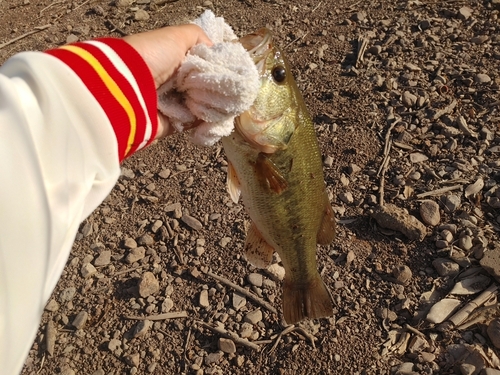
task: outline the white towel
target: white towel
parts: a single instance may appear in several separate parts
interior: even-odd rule
[[[237,42],[237,38],[232,29],[221,17],[216,17],[212,11],[206,10],[200,17],[193,22],[202,28],[214,44],[210,47],[203,44],[198,44],[191,49],[175,75],[166,83],[158,89],[158,106],[160,111],[167,116],[177,131],[182,132],[186,125],[200,118],[204,122],[192,131],[191,136],[193,142],[200,145],[210,146],[216,143],[221,137],[229,135],[234,127],[234,118],[250,108],[257,96],[260,85],[259,75],[253,60],[241,44]]]

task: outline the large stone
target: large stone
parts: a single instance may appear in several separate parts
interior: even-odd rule
[[[426,318],[427,321],[437,324],[441,323],[447,319],[455,310],[461,303],[458,299],[445,298],[440,301],[433,306],[430,310]]]
[[[440,219],[439,205],[435,202],[431,200],[425,200],[421,203],[420,210],[420,214],[423,222],[428,225],[435,226],[439,224],[441,217]]]

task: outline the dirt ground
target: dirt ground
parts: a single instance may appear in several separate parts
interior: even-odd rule
[[[489,280],[481,290],[497,285],[495,267],[479,267],[483,255],[495,252],[499,229],[496,185],[500,179],[499,140],[500,29],[498,1],[422,1],[182,0],[76,0],[0,0],[0,63],[18,51],[50,49],[72,41],[111,35],[115,37],[196,19],[206,8],[223,17],[240,36],[265,26],[273,30],[278,44],[284,49],[315,125],[324,159],[325,181],[339,223],[337,237],[331,245],[318,247],[318,267],[335,300],[335,317],[302,324],[299,328],[282,334],[281,283],[265,271],[253,269],[242,257],[247,217],[241,204],[233,204],[224,188],[227,165],[221,144],[208,148],[193,147],[186,135],[176,135],[137,154],[123,164],[125,172],[107,199],[83,224],[61,279],[41,320],[40,329],[22,373],[27,374],[403,374],[477,374],[498,367],[499,349],[492,343],[487,324],[500,315],[498,310],[467,330],[442,330],[424,318],[432,304],[448,295],[458,276],[441,274],[433,264],[437,258],[454,259],[461,272],[474,270]],[[369,215],[383,191],[384,201],[405,209],[421,221],[422,193],[451,188],[425,198],[439,204],[438,224],[426,224],[426,239],[411,241],[394,228],[383,228]],[[248,297],[242,301],[232,287],[205,274],[207,269],[257,295],[278,310],[277,315]],[[205,325],[216,326],[216,322],[257,346],[233,346]],[[161,290],[145,299],[138,295],[138,282],[150,270],[158,281]],[[451,351],[459,346],[484,353],[479,364],[470,360]],[[52,356],[47,351],[47,326],[57,333]],[[131,263],[127,260],[134,247],[144,246],[146,255]],[[450,191],[460,198],[459,207],[451,211],[446,204]],[[194,228],[180,219],[183,214],[197,218],[202,228]],[[96,265],[97,272],[87,278],[82,275],[82,265]],[[465,190],[480,178],[484,183],[477,193]],[[157,315],[178,311],[178,318],[153,320]],[[250,324],[248,314],[259,308],[263,316]],[[444,241],[446,225],[455,225],[451,240]],[[428,291],[439,291],[437,300],[426,300]],[[462,305],[477,295],[458,295]],[[110,251],[111,258],[95,263],[102,253]],[[87,320],[80,326],[74,322],[79,315]],[[359,49],[365,39],[367,49],[360,56]],[[208,305],[199,299],[208,291]],[[389,136],[393,146],[385,155]],[[144,324],[138,317],[148,318],[152,325]],[[467,235],[475,247],[465,246]],[[467,125],[458,123],[461,115]]]

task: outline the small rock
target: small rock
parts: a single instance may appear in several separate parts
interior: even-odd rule
[[[137,248],[137,242],[132,238],[126,238],[124,241],[123,246],[127,249],[132,249]]]
[[[75,43],[79,40],[78,36],[73,34],[69,34],[66,39],[66,43],[68,44]]]
[[[161,308],[161,312],[164,313],[168,312],[173,308],[174,304],[172,300],[173,299],[167,298],[166,297],[162,303]]]
[[[232,300],[232,304],[233,308],[237,311],[239,310],[246,305],[246,298],[236,293],[233,293]]]
[[[485,35],[479,35],[472,38],[470,39],[471,43],[476,44],[482,44],[489,40],[489,36]]]
[[[65,289],[60,293],[59,298],[60,302],[62,303],[71,301],[76,293],[76,288],[74,287],[69,287]]]
[[[489,325],[487,329],[487,332],[488,336],[493,344],[496,348],[500,349],[500,319],[494,319]]]
[[[243,338],[247,338],[251,336],[253,332],[253,328],[252,324],[248,323],[249,322],[244,322],[241,326],[239,332],[238,332],[240,337]]]
[[[254,325],[261,321],[263,317],[262,311],[259,309],[255,309],[257,310],[254,310],[245,315],[244,320],[246,322]]]
[[[354,200],[353,196],[351,192],[344,192],[339,194],[339,199],[343,202],[347,204],[351,204],[355,201]]]
[[[86,263],[82,266],[81,271],[82,277],[86,278],[89,277],[90,277],[96,273],[97,273],[97,269],[91,264],[90,263]]]
[[[131,180],[135,178],[135,174],[134,173],[131,169],[121,167],[121,177],[125,178],[123,179]]]
[[[496,278],[497,282],[500,282],[500,246],[496,245],[494,248],[487,251],[485,251],[484,255],[480,261],[480,265],[491,275]]]
[[[149,20],[150,16],[149,16],[148,12],[142,9],[140,9],[136,11],[134,15],[134,19],[137,21],[145,21]]]
[[[144,258],[145,256],[145,248],[143,247],[138,247],[131,249],[125,260],[128,264],[131,264],[136,262]]]
[[[59,375],[75,375],[75,371],[70,367],[64,367],[59,373]]]
[[[475,366],[473,364],[467,363],[463,363],[459,365],[461,375],[471,375],[476,374],[478,373]]]
[[[475,276],[464,279],[456,283],[454,287],[449,294],[462,295],[469,295],[478,293],[486,289],[491,282],[491,279],[487,276],[479,274]]]
[[[484,186],[484,180],[480,177],[472,184],[468,185],[466,189],[464,194],[466,198],[473,196],[480,192]]]
[[[210,305],[209,301],[208,290],[205,289],[201,291],[199,297],[199,305],[202,307],[206,308]]]
[[[431,200],[425,200],[421,203],[420,210],[420,214],[423,222],[427,225],[434,226],[438,225],[441,219],[439,209],[439,205],[435,202]]]
[[[137,242],[139,245],[146,246],[150,246],[154,244],[154,240],[153,237],[148,234],[145,234],[138,238]]]
[[[358,22],[362,22],[366,19],[367,15],[368,14],[364,11],[361,11],[354,13],[351,18],[353,21]]]
[[[104,266],[109,264],[111,259],[111,251],[107,250],[103,250],[95,260],[94,263],[94,265],[98,267],[100,266]]]
[[[390,322],[394,322],[398,318],[397,314],[393,311],[387,308],[379,308],[376,310],[376,314],[379,318],[384,319],[388,319]]]
[[[283,267],[276,263],[274,263],[267,267],[266,271],[267,270],[271,277],[278,281],[283,281],[285,276],[285,270]]]
[[[378,45],[372,45],[367,51],[367,53],[369,53],[375,56],[379,55],[382,51],[382,46]],[[376,86],[380,87],[382,86],[382,82],[379,81],[380,84],[377,84],[376,82]],[[383,78],[381,77],[380,77],[381,79]]]
[[[415,152],[417,153],[411,153],[410,156],[410,161],[413,163],[418,163],[429,160],[427,159],[429,158],[425,155],[421,153]]]
[[[394,277],[399,284],[403,285],[407,284],[410,280],[412,276],[412,274],[411,270],[408,266],[404,265],[401,265],[394,268],[392,273]]]
[[[219,338],[218,345],[219,349],[225,353],[231,354],[236,352],[236,348],[235,344],[231,339],[223,338]]]
[[[405,91],[403,94],[402,98],[402,102],[405,107],[410,108],[414,107],[417,101],[417,96],[413,94],[408,91]]]
[[[111,339],[108,344],[108,351],[109,349],[112,353],[121,347],[121,341],[117,339]]]
[[[383,206],[375,206],[371,211],[371,217],[374,218],[381,227],[401,232],[412,241],[421,241],[425,238],[427,231],[426,226],[413,216],[408,214],[406,211],[393,204],[386,204]]]
[[[500,370],[498,370],[491,368],[485,368],[481,374],[482,375],[500,375]],[[499,3],[500,5],[500,2]]]
[[[153,233],[157,233],[159,229],[163,226],[163,222],[160,220],[156,220],[151,227],[151,230]]]
[[[462,248],[461,249],[466,251],[471,249],[473,246],[472,236],[466,235],[461,237],[460,236],[458,243],[458,247]]]
[[[135,326],[132,332],[132,338],[136,338],[144,336],[152,326],[152,321],[145,319],[146,320],[139,321]]]
[[[412,375],[414,374],[413,370],[414,366],[414,363],[410,362],[405,362],[398,366],[395,372],[395,374],[400,375]]]
[[[59,305],[55,299],[51,299],[47,304],[45,307],[45,310],[50,312],[54,312],[58,310],[59,309]]]
[[[324,166],[327,167],[332,167],[334,160],[335,159],[331,156],[329,155],[327,156],[326,156],[323,162]]]
[[[432,323],[438,324],[441,323],[447,319],[461,303],[459,300],[449,298],[445,298],[433,305],[428,314],[426,320]]]
[[[448,213],[452,213],[456,211],[461,205],[461,200],[459,196],[454,194],[449,194],[451,195],[447,195],[444,199],[444,203],[445,211]]]
[[[408,345],[408,351],[411,353],[419,353],[428,348],[429,348],[429,343],[422,337],[418,335],[415,335],[410,341]]]
[[[82,329],[88,319],[89,314],[85,311],[80,311],[75,318],[72,323],[73,326],[78,329]]]
[[[432,362],[436,359],[436,355],[435,354],[423,351],[423,352],[420,353],[420,358],[421,358],[423,362],[427,362],[428,363]]]
[[[223,248],[224,248],[231,242],[231,238],[229,237],[224,237],[219,241],[219,245]]]
[[[432,264],[440,276],[444,277],[447,276],[454,276],[458,274],[459,272],[459,265],[453,261],[449,259],[443,258],[436,258],[432,263]]]
[[[125,356],[123,358],[126,363],[130,366],[134,367],[138,367],[140,362],[140,355],[139,353],[135,353],[133,354],[129,354]]]
[[[201,230],[203,226],[201,222],[195,218],[189,215],[183,214],[185,215],[182,215],[181,219],[184,223],[190,227],[195,230]]]
[[[473,11],[470,7],[464,6],[460,8],[458,12],[458,17],[463,20],[465,20],[469,19],[472,15]]]
[[[152,272],[145,272],[142,276],[139,282],[138,287],[139,295],[144,298],[154,294],[158,292],[160,288],[159,283],[155,276]]]
[[[249,283],[257,287],[261,287],[263,282],[263,278],[261,274],[257,273],[250,273],[247,278]]]
[[[474,79],[475,83],[480,84],[488,83],[491,82],[491,79],[489,75],[480,73],[480,74],[475,75]]]
[[[205,365],[209,366],[210,365],[215,364],[219,362],[223,356],[223,352],[217,352],[215,353],[211,353],[206,356],[204,360]]]
[[[348,172],[351,176],[355,175],[361,171],[361,168],[357,165],[353,163],[350,163],[348,166]]]
[[[164,169],[158,174],[159,176],[160,177],[164,179],[167,179],[170,175],[171,174],[171,170],[169,169]]]

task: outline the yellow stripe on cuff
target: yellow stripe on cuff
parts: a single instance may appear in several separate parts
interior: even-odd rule
[[[72,52],[79,56],[89,63],[96,72],[101,78],[108,89],[127,113],[130,123],[130,131],[126,150],[124,156],[128,155],[134,141],[136,131],[137,121],[133,107],[120,88],[96,58],[89,52],[79,47],[72,45],[67,45],[59,47]]]

